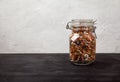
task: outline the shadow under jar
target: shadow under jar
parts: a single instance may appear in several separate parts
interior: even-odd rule
[[[75,19],[77,20],[73,20],[69,22],[68,23],[66,28],[72,30],[72,34],[70,36],[70,40],[69,38],[70,44],[70,54],[69,52],[70,60],[71,62],[76,65],[88,65],[95,61],[96,47],[96,36],[95,31],[96,27],[94,25],[95,23],[96,22],[91,19]]]

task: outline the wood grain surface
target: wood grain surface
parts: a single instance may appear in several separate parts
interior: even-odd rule
[[[110,53],[102,53],[96,54],[96,60],[93,64],[86,66],[76,66],[70,63],[69,58],[69,54],[65,53],[57,54],[58,53],[50,54],[35,54],[29,53],[31,54],[0,54],[0,82],[87,82],[91,81],[94,82],[120,82],[120,54]]]

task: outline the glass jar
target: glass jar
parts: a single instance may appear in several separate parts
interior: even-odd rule
[[[96,37],[97,39],[95,31],[96,27],[94,25],[96,21],[95,21],[91,19],[76,19],[74,20],[73,20],[69,22],[68,23],[66,27],[66,29],[68,29],[72,30],[72,34],[71,34],[69,39],[70,43],[69,56],[71,62],[76,65],[88,65],[95,61],[96,47]]]

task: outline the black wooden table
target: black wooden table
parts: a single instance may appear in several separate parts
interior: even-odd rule
[[[120,54],[112,54],[106,53],[108,54],[97,54],[96,62],[88,66],[76,66],[70,63],[69,61],[68,54],[0,54],[0,82],[92,82],[120,82]]]

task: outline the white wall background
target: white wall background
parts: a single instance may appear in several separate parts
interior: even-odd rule
[[[0,53],[8,53],[12,52],[17,53],[62,53],[68,53],[69,51],[69,43],[68,37],[71,32],[71,31],[65,29],[66,24],[69,20],[85,18],[96,19],[98,20],[96,26],[97,26],[97,30],[96,30],[98,38],[97,41],[97,53],[120,53],[120,0],[0,0]]]

